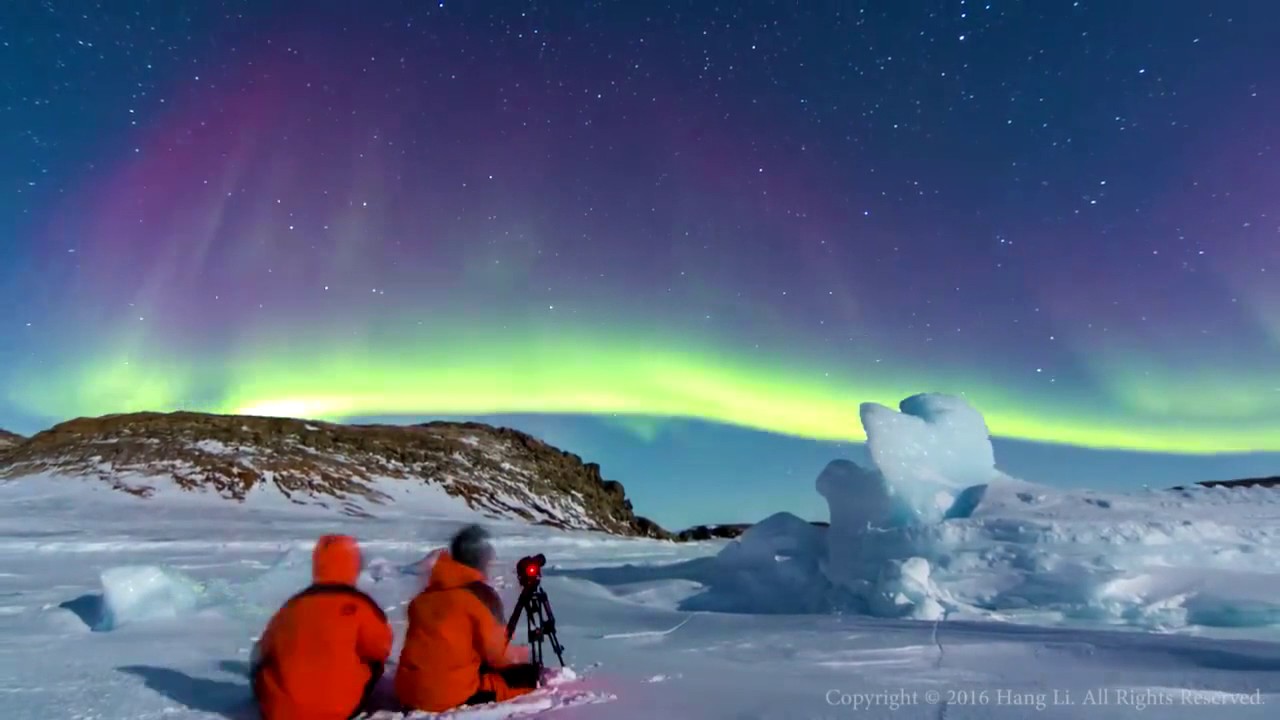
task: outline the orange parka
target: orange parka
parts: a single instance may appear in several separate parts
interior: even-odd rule
[[[393,633],[382,610],[370,597],[355,587],[362,561],[356,540],[348,536],[332,535],[320,538],[313,553],[313,584],[286,602],[269,622],[259,642],[252,686],[264,720],[347,720],[352,717],[380,674],[392,651]]]
[[[481,673],[485,669],[498,669],[529,660],[528,646],[508,646],[501,601],[480,572],[453,559],[446,551],[436,559],[426,589],[411,602],[408,609],[408,627],[395,678],[396,695],[400,703],[409,708],[430,712],[440,712],[461,705],[482,689],[493,693],[498,702],[527,693],[529,689],[508,687],[496,673]]]

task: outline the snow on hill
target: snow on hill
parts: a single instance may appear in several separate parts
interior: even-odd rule
[[[269,502],[283,498],[294,504],[336,510],[351,516],[371,516],[389,509],[434,511],[461,506],[496,517],[516,518],[563,528],[597,530],[626,535],[668,537],[656,524],[635,515],[621,483],[603,480],[597,466],[521,432],[474,423],[433,423],[409,426],[353,426],[279,418],[178,413],[141,413],[72,420],[40,433],[0,454],[0,478],[47,483],[50,478],[92,480],[145,499],[180,489],[242,502]]]

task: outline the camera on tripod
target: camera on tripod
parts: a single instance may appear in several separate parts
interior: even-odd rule
[[[516,567],[519,582],[522,587],[526,587],[532,585],[536,585],[540,582],[542,575],[542,569],[545,565],[546,560],[545,555],[540,553],[536,555],[523,557],[517,562]]]
[[[528,640],[532,662],[540,672],[543,667],[542,641],[548,639],[562,667],[565,663],[563,657],[564,647],[560,644],[556,632],[555,619],[547,594],[541,586],[542,570],[546,562],[545,555],[540,554],[522,557],[516,564],[516,573],[522,590],[506,628],[508,643],[513,636],[522,612],[526,618]]]

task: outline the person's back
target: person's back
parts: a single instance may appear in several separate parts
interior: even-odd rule
[[[373,600],[355,587],[361,563],[358,545],[351,537],[333,535],[320,538],[313,555],[313,584],[286,602],[270,621],[257,646],[253,670],[253,689],[264,720],[348,720],[364,708],[392,650],[393,634],[384,613]]]
[[[482,530],[473,526],[458,534],[449,550],[436,559],[427,588],[408,605],[408,629],[394,681],[399,702],[408,708],[437,713],[460,705],[507,700],[528,692],[537,686],[537,668],[526,664],[528,647],[508,646],[500,598],[485,581],[484,569],[493,557]]]

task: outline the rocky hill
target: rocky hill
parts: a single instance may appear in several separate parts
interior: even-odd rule
[[[50,428],[0,451],[0,479],[10,480],[36,474],[95,479],[123,491],[148,498],[166,481],[184,489],[210,491],[230,500],[244,501],[253,490],[274,489],[294,503],[335,507],[350,515],[365,515],[392,502],[389,482],[433,485],[484,513],[565,528],[598,530],[621,535],[672,538],[672,534],[634,512],[621,483],[603,479],[598,466],[519,431],[474,423],[436,422],[418,425],[342,425],[291,419],[178,412],[125,414],[73,420]]]
[[[22,436],[0,429],[0,456],[25,440]]]

